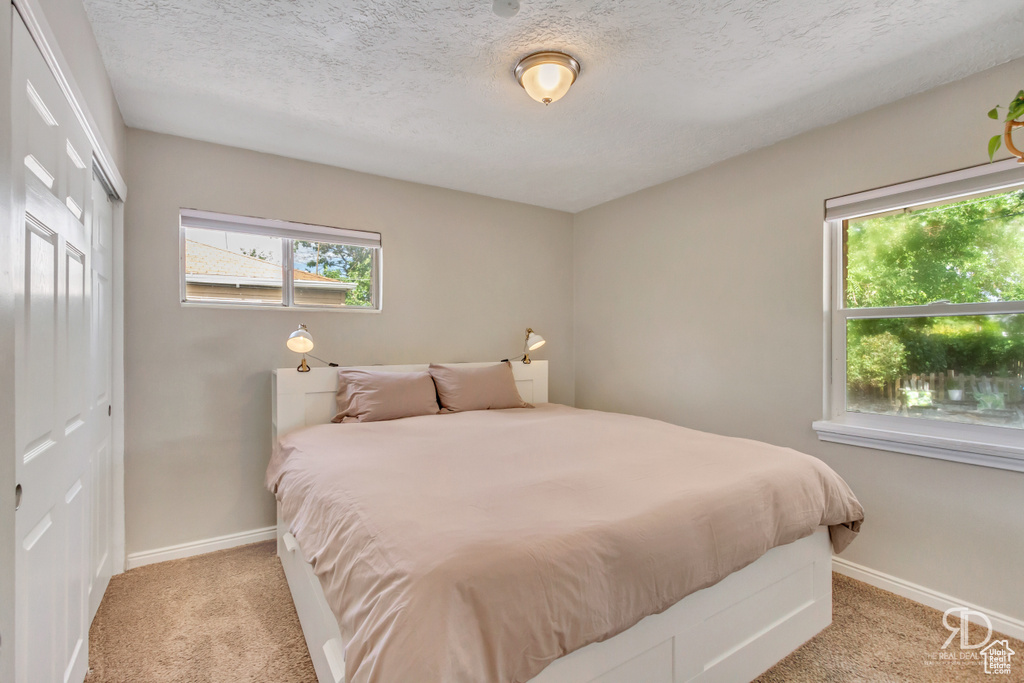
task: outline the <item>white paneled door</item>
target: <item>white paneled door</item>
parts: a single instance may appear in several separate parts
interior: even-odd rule
[[[93,152],[87,136],[17,13],[13,16],[13,67],[12,136],[15,165],[15,203],[23,219],[16,225],[19,260],[15,278],[23,285],[17,295],[15,430],[17,460],[15,666],[17,681],[28,683],[83,681],[87,668],[87,635],[90,618],[110,575],[111,327],[111,209],[92,172]]]
[[[113,273],[112,252],[114,207],[105,187],[94,173],[92,179],[92,213],[91,306],[90,373],[88,398],[95,416],[92,445],[89,454],[89,474],[92,485],[90,500],[91,514],[91,557],[89,588],[89,623],[95,614],[113,571],[113,503],[112,420],[110,416],[112,401],[112,366],[113,294],[112,277]]]

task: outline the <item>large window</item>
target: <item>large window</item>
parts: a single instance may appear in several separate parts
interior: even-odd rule
[[[1024,471],[1024,169],[1004,163],[830,201],[827,205],[830,257],[830,331],[826,420],[814,424],[821,438],[997,466]]]
[[[381,239],[378,233],[342,229],[182,209],[180,214],[181,298],[184,303],[270,307],[311,307],[356,310],[380,310]]]

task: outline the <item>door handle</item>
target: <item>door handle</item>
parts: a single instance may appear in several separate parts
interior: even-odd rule
[[[17,483],[15,490],[15,510],[17,511],[20,507],[22,495],[23,490],[21,485]]]

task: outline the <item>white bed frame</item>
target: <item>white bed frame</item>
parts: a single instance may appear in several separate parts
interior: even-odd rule
[[[831,545],[826,527],[821,527],[811,536],[773,550],[713,586],[694,593],[661,614],[649,616],[626,631],[603,642],[590,645],[556,660],[530,683],[673,683],[717,681],[747,683],[832,623]],[[326,601],[319,582],[278,511],[278,553],[284,569],[319,683],[345,683],[344,649],[337,622]],[[273,373],[273,439],[304,426],[328,422],[336,410],[337,371],[333,368],[314,368],[307,374],[284,368]],[[530,364],[512,363],[517,386],[526,402],[547,402],[548,362],[537,360]],[[426,364],[363,368],[387,371],[425,371]]]

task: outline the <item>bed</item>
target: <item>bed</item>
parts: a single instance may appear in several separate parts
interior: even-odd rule
[[[705,513],[646,487],[630,498],[631,487],[652,485],[649,467],[664,460],[658,435],[689,432],[703,450],[719,452],[723,465],[736,449],[744,450],[744,470],[762,466],[748,454],[772,451],[777,459],[815,460],[785,449],[693,432],[659,422],[547,405],[547,362],[512,366],[519,394],[538,408],[417,417],[374,425],[325,425],[333,415],[338,371],[326,368],[300,374],[291,369],[274,372],[273,441],[283,440],[290,459],[275,453],[271,468],[293,493],[278,499],[278,550],[320,683],[345,681],[346,663],[353,681],[528,680],[537,683],[749,681],[831,623],[831,547],[849,543],[863,513],[839,477],[818,462],[805,488],[817,488],[816,477],[824,476],[835,500],[826,500],[830,527],[820,526],[819,512],[748,534],[714,536],[724,517],[750,518],[748,507],[788,497],[765,493],[754,477],[746,477],[749,492],[717,507],[711,523],[666,524],[662,518],[695,520]],[[458,568],[448,583],[413,590],[424,576],[387,572],[406,561],[391,554],[378,576],[365,570],[386,555],[385,541],[405,535],[409,557],[437,551],[447,558],[465,547],[482,547],[477,536],[470,545],[463,537],[498,524],[501,538]],[[508,500],[487,490],[463,501],[453,475],[437,475],[408,444],[454,442],[429,453],[453,453],[446,466],[474,485],[487,458],[465,456],[462,438],[485,442],[493,434],[495,446],[493,467],[506,467],[496,478],[509,481]],[[598,439],[607,423],[609,444],[623,428],[642,445],[651,439],[632,470],[615,473],[616,458],[597,460],[591,478],[579,456],[552,458],[544,450],[549,443],[570,454],[573,441]],[[370,499],[368,491],[381,483],[374,450],[392,442],[402,446],[379,461],[392,469],[395,495]],[[359,522],[359,529],[345,528],[342,541],[353,553],[329,550],[338,527],[319,519],[335,507]],[[552,497],[564,501],[554,514],[532,493],[562,480],[562,467],[575,471],[573,485]],[[711,537],[693,541],[714,546],[709,560],[690,558],[674,546],[690,533],[703,534],[711,528]],[[497,635],[489,642],[469,640],[446,652],[445,629],[463,628]],[[400,502],[424,489],[429,503],[415,519],[403,517]],[[532,514],[548,520],[558,534],[519,529]],[[373,458],[324,455],[339,438],[352,453],[373,452]],[[667,578],[647,571],[674,559],[686,570]],[[612,495],[592,508],[588,485],[610,491],[608,476],[614,476]],[[345,602],[368,580],[370,600]],[[378,366],[371,369],[404,372],[425,370],[427,366]],[[335,488],[352,494],[337,503],[326,498]],[[417,542],[421,522],[433,531],[428,542]],[[595,524],[593,531],[573,522],[574,515]],[[571,568],[578,555],[599,557]],[[579,610],[581,627],[564,616]],[[571,440],[558,430],[575,423]],[[348,624],[348,650],[339,624]],[[371,625],[354,631],[353,622]],[[455,596],[437,603],[436,595]],[[454,513],[467,516],[452,524]]]

